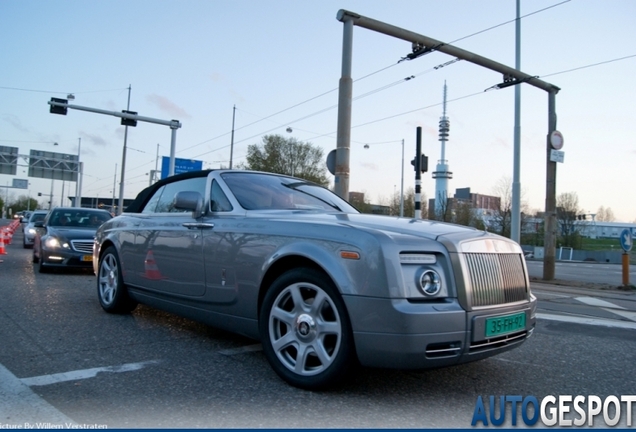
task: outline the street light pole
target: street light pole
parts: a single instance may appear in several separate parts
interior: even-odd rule
[[[291,176],[294,176],[294,160],[293,156],[294,152],[293,143],[293,138],[290,138],[290,144],[289,142],[290,152],[290,168]],[[291,134],[294,130],[290,127],[289,126],[286,130],[286,131]]]

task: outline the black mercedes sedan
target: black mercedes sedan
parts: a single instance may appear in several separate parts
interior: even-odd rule
[[[44,221],[35,223],[35,228],[42,228],[35,238],[33,252],[33,262],[39,264],[38,269],[42,274],[54,268],[92,268],[93,246],[96,230],[104,222],[112,218],[111,214],[105,210],[85,208],[59,207],[50,211]]]

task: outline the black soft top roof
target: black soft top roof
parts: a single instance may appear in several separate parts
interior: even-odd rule
[[[141,191],[130,205],[126,207],[125,212],[130,213],[139,213],[142,211],[150,197],[152,197],[155,192],[164,185],[177,181],[190,178],[205,177],[212,171],[212,169],[208,169],[208,170],[192,171],[167,177],[146,188]]]

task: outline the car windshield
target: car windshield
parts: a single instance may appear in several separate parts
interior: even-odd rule
[[[222,177],[242,207],[248,210],[270,210],[299,209],[331,211],[339,211],[347,213],[357,213],[356,209],[332,192],[316,184],[294,178],[260,173],[240,172],[230,172],[222,174]]]
[[[29,222],[33,223],[42,221],[45,219],[46,215],[46,213],[36,213],[38,214],[34,214],[30,217]]]
[[[96,228],[112,217],[106,212],[100,212],[81,210],[59,210],[51,214],[48,225],[56,227],[73,227]]]

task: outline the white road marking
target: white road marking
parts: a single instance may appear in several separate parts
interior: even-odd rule
[[[636,322],[629,322],[607,319],[573,316],[558,315],[538,313],[535,315],[539,319],[573,323],[609,327],[632,329],[636,330]]]
[[[250,345],[234,349],[221,350],[219,353],[220,354],[228,356],[236,355],[251,352],[261,351],[262,349],[262,345],[260,344],[253,344],[255,345]]]
[[[575,297],[576,300],[591,306],[596,306],[604,308],[615,309],[626,309],[620,306],[619,306],[607,301],[592,297]]]
[[[137,363],[131,363],[118,366],[103,367],[80,370],[73,371],[55,374],[45,375],[21,379],[22,383],[28,386],[41,386],[68,381],[73,381],[91,378],[95,377],[99,372],[116,373],[139,370],[148,365],[160,363],[157,359],[149,361]]]
[[[630,311],[621,310],[611,309],[604,308],[605,310],[624,317],[633,321],[636,321],[636,312]]]

